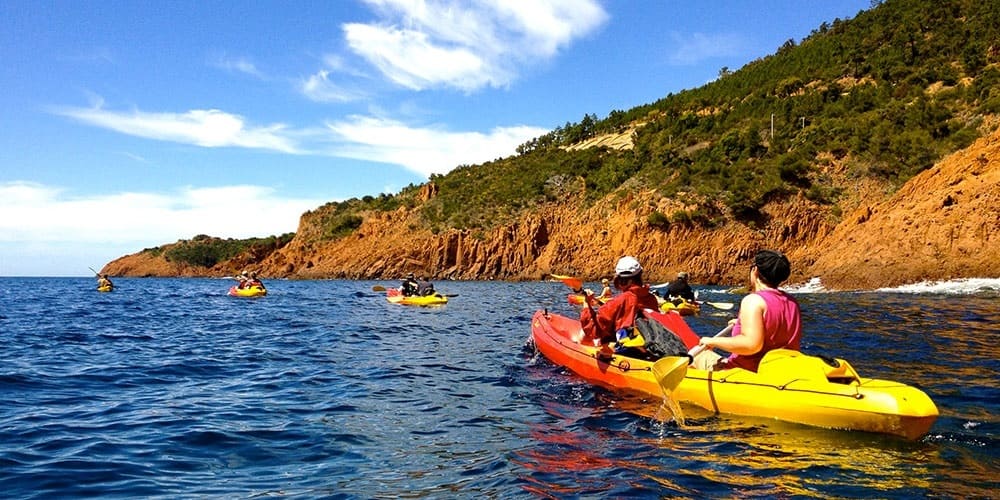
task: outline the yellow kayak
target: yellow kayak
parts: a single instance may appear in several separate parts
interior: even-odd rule
[[[673,400],[692,403],[715,412],[768,418],[828,428],[882,433],[916,439],[926,434],[939,415],[935,404],[923,391],[899,382],[861,377],[846,360],[810,356],[796,351],[774,350],[764,356],[757,373],[740,368],[710,372],[689,367],[684,378],[672,394]],[[652,372],[653,361],[616,354],[604,357],[598,355],[599,347],[578,343],[582,331],[578,320],[538,310],[532,320],[532,340],[537,350],[554,363],[567,368],[587,379],[610,387],[634,390],[662,398],[663,392]],[[652,315],[691,348],[699,339],[680,317],[673,314]]]
[[[567,295],[567,300],[570,305],[579,306],[581,307],[585,305],[584,295],[576,293],[571,293]],[[613,297],[594,296],[598,304],[603,304],[609,301]]]
[[[676,304],[670,301],[665,300],[658,297],[658,301],[660,304],[660,311],[665,313],[673,311],[676,312],[682,316],[696,315],[700,313],[700,305],[695,302],[690,302],[682,298],[680,303]]]
[[[386,290],[387,300],[392,303],[407,305],[416,305],[423,306],[442,305],[447,303],[449,299],[445,296],[437,293],[431,295],[421,296],[411,295],[409,296],[403,295],[398,289],[390,288]]]
[[[107,285],[103,286],[98,286],[97,289],[98,292],[109,292],[113,291],[113,286]]]
[[[239,288],[234,286],[229,289],[228,295],[232,296],[245,297],[254,297],[265,296],[267,293],[266,289],[262,286],[253,286],[245,288]]]

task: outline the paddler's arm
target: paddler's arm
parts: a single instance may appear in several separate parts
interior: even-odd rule
[[[764,334],[763,316],[766,309],[766,304],[761,296],[754,294],[750,294],[743,298],[740,306],[739,319],[741,331],[740,335],[729,337],[702,337],[698,344],[713,348],[718,348],[734,354],[743,355],[755,354],[763,348]]]

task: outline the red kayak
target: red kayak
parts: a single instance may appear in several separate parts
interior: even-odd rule
[[[557,314],[537,311],[532,320],[532,338],[538,351],[555,364],[565,367],[587,379],[601,384],[607,387],[631,389],[657,396],[663,394],[651,371],[652,362],[617,355],[609,359],[601,358],[598,347],[579,343],[583,333],[578,319],[562,316]],[[646,309],[644,312],[647,318],[655,320],[677,335],[688,348],[698,345],[699,339],[680,315],[663,313]]]

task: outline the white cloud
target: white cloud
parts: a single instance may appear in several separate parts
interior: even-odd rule
[[[204,147],[239,147],[271,150],[289,153],[299,153],[298,147],[284,124],[274,124],[264,127],[248,127],[243,117],[214,109],[204,110],[191,110],[185,113],[154,113],[138,111],[126,112],[109,111],[98,106],[89,108],[59,108],[54,113],[73,118],[89,124],[109,129],[129,135],[151,139],[197,145]]]
[[[740,36],[733,34],[716,34],[710,35],[699,33],[684,35],[673,33],[671,37],[673,39],[675,48],[668,58],[670,63],[680,65],[694,65],[705,60],[723,57],[738,56],[745,43]]]
[[[417,1],[407,0],[367,0],[381,17],[374,23],[348,23],[343,26],[345,38],[351,50],[374,66],[396,84],[416,90],[443,86],[469,91],[485,86],[502,87],[513,81],[520,66],[553,57],[563,47],[595,30],[607,20],[607,14],[594,0],[478,1],[436,0]]]
[[[210,64],[227,71],[233,71],[253,76],[260,79],[264,79],[264,75],[256,66],[252,61],[245,57],[232,57],[225,55],[218,55]]]
[[[367,25],[352,24],[345,26],[345,33],[353,50],[377,67],[382,73],[396,84],[415,90],[420,90],[441,83],[464,90],[472,90],[488,84],[501,87],[509,78],[502,68],[489,68],[481,57],[465,47],[446,47],[436,44],[424,32],[375,27]]]
[[[341,120],[327,123],[325,129],[290,129],[282,125],[259,128],[247,128],[242,117],[216,110],[195,110],[184,113],[115,112],[96,108],[63,108],[57,113],[121,133],[157,140],[192,144],[204,147],[236,147],[266,149],[287,153],[319,155],[395,164],[426,176],[432,173],[444,174],[461,164],[476,164],[513,154],[517,146],[532,138],[547,133],[548,129],[530,126],[497,127],[488,132],[458,132],[432,127],[416,127],[388,118],[354,115]],[[124,153],[136,161],[147,162],[143,157]]]
[[[517,146],[549,131],[541,128],[528,126],[498,127],[486,134],[477,132],[453,132],[432,128],[415,128],[395,120],[355,115],[341,121],[328,123],[328,127],[337,146],[330,153],[337,156],[402,165],[409,170],[428,176],[433,173],[444,174],[461,164],[477,164],[513,154]]]
[[[327,70],[320,70],[315,74],[310,76],[301,83],[300,90],[306,97],[314,101],[321,102],[348,102],[358,100],[365,97],[365,93],[347,89],[331,81],[329,77],[331,71]]]
[[[78,276],[87,274],[89,266],[100,267],[113,259],[148,248],[203,234],[226,238],[266,237],[295,231],[300,215],[329,201],[280,197],[271,188],[249,185],[241,185],[203,188],[187,187],[168,193],[124,192],[106,195],[76,196],[62,188],[34,183],[13,181],[0,183],[0,276]],[[234,209],[234,200],[239,200],[239,210]]]
[[[138,243],[144,245],[157,245],[200,234],[232,238],[262,237],[295,231],[300,215],[328,201],[278,197],[272,188],[249,185],[213,187],[187,187],[171,193],[124,192],[105,195],[75,196],[62,188],[34,183],[13,181],[0,183],[0,243],[34,242],[40,244],[75,242],[82,245]],[[239,201],[239,210],[234,210],[234,199]]]

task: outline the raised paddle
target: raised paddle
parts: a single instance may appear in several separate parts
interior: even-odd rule
[[[699,344],[688,351],[687,355],[679,356],[670,356],[664,357],[656,361],[652,366],[652,371],[665,396],[669,398],[672,393],[679,385],[685,377],[689,364],[693,363],[693,358],[705,349],[704,345]],[[718,337],[726,335],[733,329],[733,324],[728,326],[713,336]]]
[[[569,287],[575,291],[582,291],[583,280],[579,278],[569,276],[552,274],[550,276],[555,279],[562,282]]]

